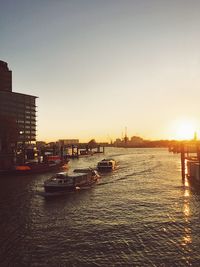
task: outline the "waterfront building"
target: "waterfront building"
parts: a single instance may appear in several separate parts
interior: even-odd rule
[[[46,142],[44,141],[36,141],[36,147],[39,149],[46,146]]]
[[[16,146],[16,144],[30,144],[36,141],[36,96],[29,95],[15,92],[12,91],[12,71],[10,71],[6,62],[0,60],[0,122],[1,126],[0,131],[0,153],[4,153],[4,157],[6,152],[10,152],[12,147]]]
[[[140,145],[144,143],[144,142],[143,138],[142,138],[138,136],[132,136],[130,142],[131,145]]]
[[[8,69],[8,66],[6,62],[2,61],[0,61],[0,90],[7,91],[11,92],[12,90],[12,71]]]

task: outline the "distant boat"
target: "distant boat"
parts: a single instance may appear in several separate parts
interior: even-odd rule
[[[97,170],[100,171],[106,171],[104,172],[108,171],[112,171],[116,169],[116,161],[113,159],[105,159],[101,160],[100,162],[98,162],[97,166]]]
[[[69,174],[67,173],[69,172],[60,172],[54,175],[44,182],[44,189],[46,193],[60,193],[67,192],[90,187],[96,183],[99,179],[100,177],[98,173],[94,170],[90,168],[85,168],[87,169],[75,169],[73,173]]]
[[[80,156],[79,154],[80,158],[82,156],[92,156],[94,154],[93,151],[87,150],[80,150]]]

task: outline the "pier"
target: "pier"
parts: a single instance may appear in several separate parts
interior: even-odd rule
[[[200,185],[200,141],[192,140],[192,141],[185,142],[187,141],[179,142],[178,142],[171,147],[169,149],[170,152],[176,153],[180,153],[181,163],[181,175],[183,180],[187,177],[194,181],[199,183]]]
[[[105,151],[105,145],[103,144],[88,145],[88,143],[78,143],[80,144],[63,145],[61,151],[62,149],[63,153],[66,153],[66,157],[69,158],[78,158],[81,156],[90,156],[97,153],[104,153]],[[63,151],[67,151],[67,153],[65,152]]]

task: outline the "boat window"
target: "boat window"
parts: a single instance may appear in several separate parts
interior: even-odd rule
[[[87,175],[83,175],[83,176],[76,177],[76,182],[81,182],[86,180],[87,179]]]
[[[66,183],[71,184],[73,184],[73,179],[72,178],[68,178],[70,179],[66,180]]]
[[[64,175],[62,174],[58,174],[57,173],[56,178],[60,178],[63,179],[64,177]]]

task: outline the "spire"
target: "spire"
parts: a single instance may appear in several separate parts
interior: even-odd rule
[[[197,132],[195,130],[194,135],[194,139],[192,140],[197,141]]]

